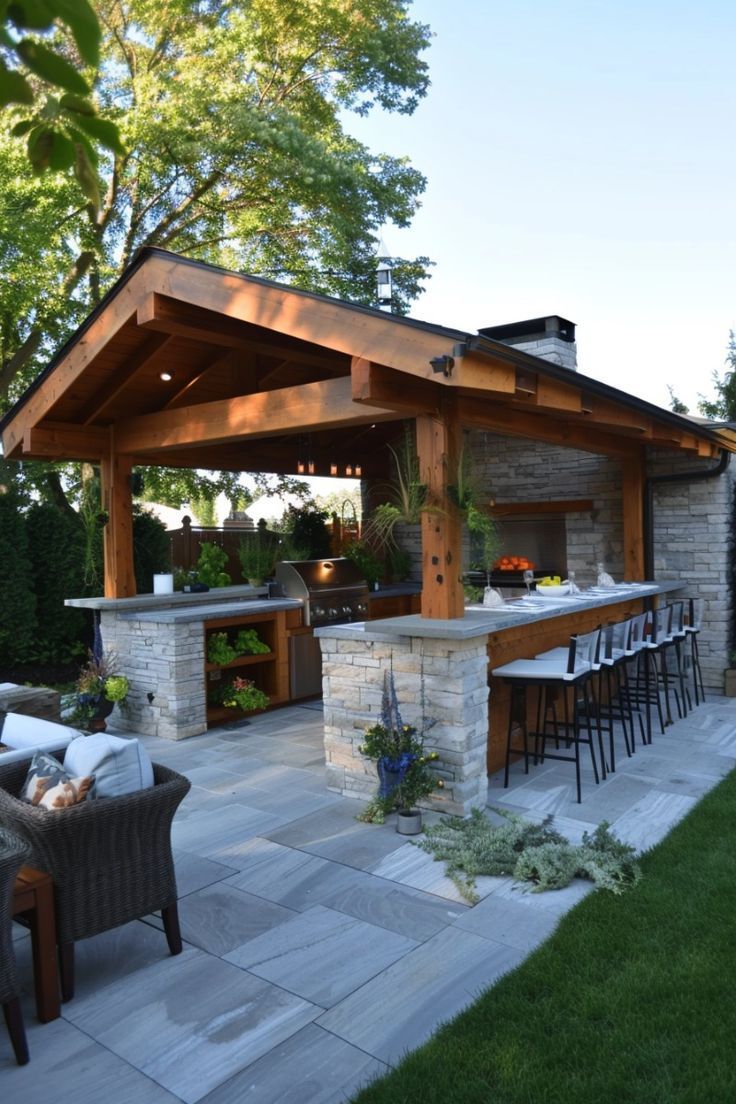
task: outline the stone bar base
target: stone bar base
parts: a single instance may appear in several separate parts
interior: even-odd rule
[[[105,653],[114,652],[117,658],[117,667],[130,679],[130,691],[125,703],[116,714],[116,723],[124,729],[147,735],[179,740],[205,732],[207,728],[204,674],[204,638],[202,622],[138,619],[132,614],[101,610],[101,629]]]
[[[368,800],[375,795],[378,783],[375,762],[363,758],[358,751],[365,728],[380,720],[385,672],[392,670],[402,720],[424,732],[426,750],[438,752],[437,771],[445,785],[422,803],[425,808],[466,817],[473,807],[485,807],[487,798],[486,752],[488,733],[487,636],[470,639],[429,639],[382,633],[378,626],[343,626],[316,630],[322,647],[326,761],[328,788],[345,796]]]

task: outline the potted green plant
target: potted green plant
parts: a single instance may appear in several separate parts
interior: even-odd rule
[[[199,558],[195,569],[198,582],[209,588],[225,587],[231,585],[231,576],[224,571],[228,561],[227,553],[218,545],[211,542],[201,545]]]
[[[76,691],[76,708],[71,722],[92,731],[104,731],[106,727],[106,719],[110,714],[115,704],[124,702],[129,691],[129,681],[126,676],[117,673],[115,656],[111,653],[95,655],[94,651],[90,651],[88,661],[81,670],[77,680]]]
[[[464,519],[472,540],[472,548],[471,553],[476,561],[475,566],[486,572],[487,581],[500,546],[500,540],[496,524],[483,500],[487,499],[487,495],[473,474],[468,454],[463,447],[455,465],[455,482],[446,486],[447,496]]]
[[[258,531],[244,534],[239,546],[238,553],[244,577],[252,586],[260,586],[272,574],[279,551],[278,543],[274,540],[270,534]]]
[[[437,752],[425,750],[423,737],[414,726],[404,724],[400,716],[392,674],[385,673],[381,721],[365,729],[363,742],[359,748],[361,754],[376,762],[379,784],[377,794],[359,815],[360,820],[381,824],[392,810],[397,812],[397,831],[406,834],[417,834],[421,829],[421,812],[416,803],[443,787],[444,783],[430,765],[438,759]]]
[[[245,678],[235,677],[232,682],[223,688],[221,700],[223,705],[228,708],[238,708],[245,712],[266,709],[269,703],[269,697],[255,685],[253,681]]]
[[[428,485],[420,480],[419,462],[413,432],[409,425],[405,424],[403,439],[397,450],[388,445],[394,460],[395,474],[394,481],[388,486],[388,500],[375,508],[364,527],[364,537],[377,548],[389,550],[396,547],[395,529],[398,524],[414,524],[419,522],[424,513],[439,514],[441,510],[430,502]]]
[[[383,574],[384,566],[381,560],[367,542],[363,540],[356,540],[347,545],[343,551],[344,557],[353,562],[367,582],[368,587],[372,590]]]

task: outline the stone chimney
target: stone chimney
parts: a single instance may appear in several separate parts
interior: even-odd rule
[[[575,334],[575,324],[556,315],[479,329],[479,334],[499,342],[513,346],[523,351],[574,371],[577,369]]]

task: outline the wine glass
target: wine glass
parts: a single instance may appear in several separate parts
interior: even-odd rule
[[[576,594],[580,593],[580,589],[576,583],[576,575],[575,571],[568,571],[569,593],[572,594]]]
[[[534,573],[532,569],[527,569],[523,571],[523,580],[526,586],[527,592],[527,597],[530,597],[531,593],[531,586],[534,580]]]

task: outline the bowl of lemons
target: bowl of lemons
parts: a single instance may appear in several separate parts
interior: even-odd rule
[[[567,582],[563,582],[560,576],[546,576],[536,581],[536,595],[546,598],[551,598],[563,596],[568,594],[570,590],[570,584]]]

